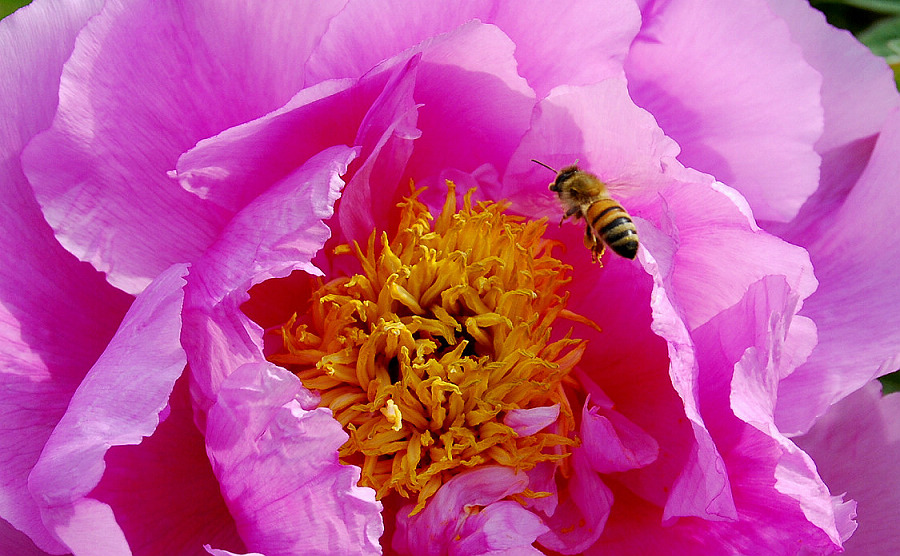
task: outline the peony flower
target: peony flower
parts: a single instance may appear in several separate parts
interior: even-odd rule
[[[875,402],[867,382],[897,367],[900,293],[892,282],[893,241],[871,231],[892,230],[898,208],[890,192],[898,174],[898,96],[888,67],[802,2],[745,1],[728,6],[697,0],[658,2],[413,4],[356,1],[239,3],[64,2],[38,1],[0,22],[2,82],[3,270],[0,276],[0,371],[1,539],[21,553],[44,554],[669,554],[829,554],[891,542],[868,533],[852,543],[857,498],[861,533],[890,509],[871,502],[872,474],[848,479],[832,466],[853,448],[889,446],[890,436],[873,434],[832,447],[815,435],[854,423],[858,395],[893,417],[897,404]],[[558,222],[565,210],[548,186],[556,177],[532,159],[556,169],[576,163],[602,180],[636,225],[641,245],[633,261],[608,251],[593,263],[591,227]]]

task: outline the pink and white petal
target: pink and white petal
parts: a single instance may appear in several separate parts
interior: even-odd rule
[[[105,454],[106,469],[100,482],[91,493],[91,497],[110,506],[134,556],[151,556],[163,554],[202,554],[202,545],[208,543],[236,550],[244,550],[244,544],[238,535],[234,520],[229,513],[207,455],[203,437],[194,424],[186,377],[182,377],[176,382],[166,410],[167,414],[153,434],[135,446],[114,446]]]
[[[205,545],[204,547],[207,552],[213,556],[265,556],[264,554],[256,553],[239,553],[233,552],[226,550],[213,548],[209,545]]]
[[[484,466],[455,476],[441,486],[422,511],[414,515],[409,515],[414,506],[407,505],[398,512],[396,526],[391,545],[394,550],[402,554],[413,554],[425,556],[436,556],[454,552],[459,541],[457,533],[464,525],[474,507],[486,507],[509,496],[523,491],[530,485],[527,474],[506,467],[496,466]]]
[[[572,473],[564,490],[560,491],[560,501],[552,515],[544,517],[544,522],[551,530],[539,537],[538,542],[544,547],[563,554],[579,554],[594,544],[602,534],[613,504],[613,495],[599,474],[593,469],[584,450],[577,448],[572,453]]]
[[[61,243],[79,258],[106,272],[111,283],[134,294],[170,264],[195,259],[213,240],[231,215],[187,192],[165,174],[174,168],[179,155],[199,140],[283,106],[302,86],[302,66],[315,42],[343,2],[325,4],[318,2],[272,2],[263,8],[247,3],[224,8],[216,2],[189,5],[173,2],[107,3],[102,12],[87,25],[62,73],[59,109],[50,130],[33,140],[24,156],[24,165],[46,217]]]
[[[764,0],[751,0],[737,4],[693,0],[681,2],[653,3],[652,13],[645,13],[644,22],[625,65],[630,91],[636,103],[652,112],[665,132],[682,146],[679,160],[685,165],[709,174],[737,189],[746,197],[758,218],[786,222],[795,216],[803,203],[818,187],[820,158],[813,147],[823,132],[823,112],[819,94],[822,76],[807,63],[784,22],[772,14]]]
[[[897,177],[900,172],[900,109],[892,113],[879,137],[868,166],[836,214],[828,232],[808,246],[821,287],[805,304],[802,312],[816,323],[819,333],[819,341],[808,362],[784,380],[780,386],[776,417],[780,430],[801,434],[832,404],[877,376],[900,369],[900,295],[894,262],[900,257],[900,242],[895,237],[900,216],[900,204],[895,202]],[[863,236],[877,230],[874,240],[864,240]]]
[[[341,176],[357,153],[349,147],[336,146],[317,154],[296,171],[258,197],[235,217],[218,240],[192,267],[186,290],[183,340],[192,372],[192,393],[200,413],[200,426],[203,430],[202,415],[215,400],[220,382],[243,363],[262,362],[262,329],[241,312],[240,306],[249,298],[248,290],[254,285],[272,278],[288,276],[294,269],[317,275],[322,273],[310,262],[332,233],[322,221],[333,215],[333,205],[343,186]]]
[[[531,409],[513,409],[507,412],[503,419],[503,423],[511,428],[520,436],[526,436],[535,434],[554,423],[558,418],[560,409],[558,403],[552,406],[529,408]]]
[[[471,22],[448,33],[426,41],[386,62],[385,66],[405,64],[404,74],[395,77],[366,116],[355,143],[362,148],[361,163],[347,186],[341,205],[351,204],[351,209],[338,212],[342,230],[346,238],[364,242],[374,227],[390,228],[396,205],[411,179],[417,184],[435,184],[437,175],[456,170],[467,173],[489,166],[502,170],[528,124],[533,104],[533,93],[516,71],[513,43],[494,26]]]
[[[894,393],[882,397],[880,385],[873,381],[832,406],[805,435],[796,438],[797,444],[812,456],[823,479],[833,493],[843,493],[857,502],[858,528],[844,545],[847,556],[886,556],[895,554],[900,538],[896,525],[896,513],[900,503],[900,490],[895,479],[898,459],[900,455],[900,394]]]
[[[97,359],[133,299],[109,286],[101,274],[76,260],[59,245],[41,213],[19,162],[20,152],[30,138],[50,125],[58,100],[58,83],[63,64],[71,53],[77,32],[100,7],[100,2],[71,3],[51,1],[29,5],[0,21],[0,50],[8,54],[0,57],[0,112],[5,120],[0,130],[0,232],[0,358],[3,362],[0,382],[0,448],[0,516],[17,529],[25,532],[43,550],[58,552],[65,550],[43,525],[37,506],[27,489],[27,477],[82,377]]]
[[[598,82],[608,78],[622,76],[624,62],[632,42],[640,27],[640,13],[633,2],[620,0],[587,4],[574,1],[543,2],[539,0],[530,0],[526,2],[500,3],[496,12],[485,21],[499,26],[516,43],[516,58],[520,72],[527,80],[539,98],[543,98],[555,87],[561,85],[584,85]]]
[[[647,249],[642,260],[644,266],[654,278],[653,292],[651,303],[653,319],[651,329],[666,341],[669,364],[668,376],[683,405],[683,412],[690,426],[691,434],[683,467],[677,468],[680,462],[664,452],[660,454],[660,464],[626,474],[623,483],[647,500],[660,502],[659,493],[647,488],[652,485],[668,494],[664,501],[663,521],[670,524],[674,519],[691,516],[713,521],[733,520],[737,515],[729,478],[724,462],[701,414],[699,401],[701,384],[697,348],[677,305],[672,300],[677,291],[664,277],[666,273],[661,269],[671,269],[672,263],[665,258],[672,253],[667,246],[669,239],[659,232],[645,235]],[[650,471],[659,466],[667,470],[666,476],[671,476],[673,468],[678,472],[670,486],[656,484]],[[657,433],[655,437],[662,443],[673,444],[670,439]],[[653,252],[661,253],[662,266],[651,256]],[[669,410],[670,420],[681,419],[674,410]]]
[[[155,430],[173,387],[185,366],[185,357],[179,341],[185,266],[174,266],[164,272],[136,299],[107,348],[78,387],[65,413],[50,436],[28,480],[29,491],[39,504],[44,525],[66,546],[76,552],[84,550],[93,542],[103,542],[107,554],[128,554],[128,548],[111,508],[91,497],[90,493],[100,481],[106,468],[104,457],[111,446],[136,444]]]
[[[302,554],[381,554],[379,539],[384,531],[380,513],[382,508],[372,489],[355,486],[360,478],[360,468],[339,464],[337,450],[349,438],[328,409],[304,409],[299,400],[307,396],[299,379],[279,367],[263,362],[243,365],[230,374],[221,385],[216,403],[209,411],[206,435],[207,449],[224,496],[247,547],[270,556]]]

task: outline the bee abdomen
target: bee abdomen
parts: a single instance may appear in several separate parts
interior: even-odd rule
[[[587,211],[590,218],[591,226],[605,243],[617,254],[629,259],[635,259],[639,244],[637,230],[631,218],[623,208],[610,199],[596,202]]]

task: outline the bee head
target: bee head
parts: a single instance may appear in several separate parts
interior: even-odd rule
[[[562,185],[573,177],[577,173],[581,171],[575,164],[562,169],[558,174],[554,182],[549,187],[550,190],[560,194],[562,190]]]

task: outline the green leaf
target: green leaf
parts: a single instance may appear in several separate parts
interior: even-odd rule
[[[842,4],[874,12],[889,14],[900,14],[900,0],[834,0],[828,3]]]
[[[882,384],[883,393],[886,394],[898,391],[900,391],[900,370],[886,375],[879,378]]]
[[[17,10],[19,8],[30,3],[32,0],[0,0],[0,18],[3,18]]]

